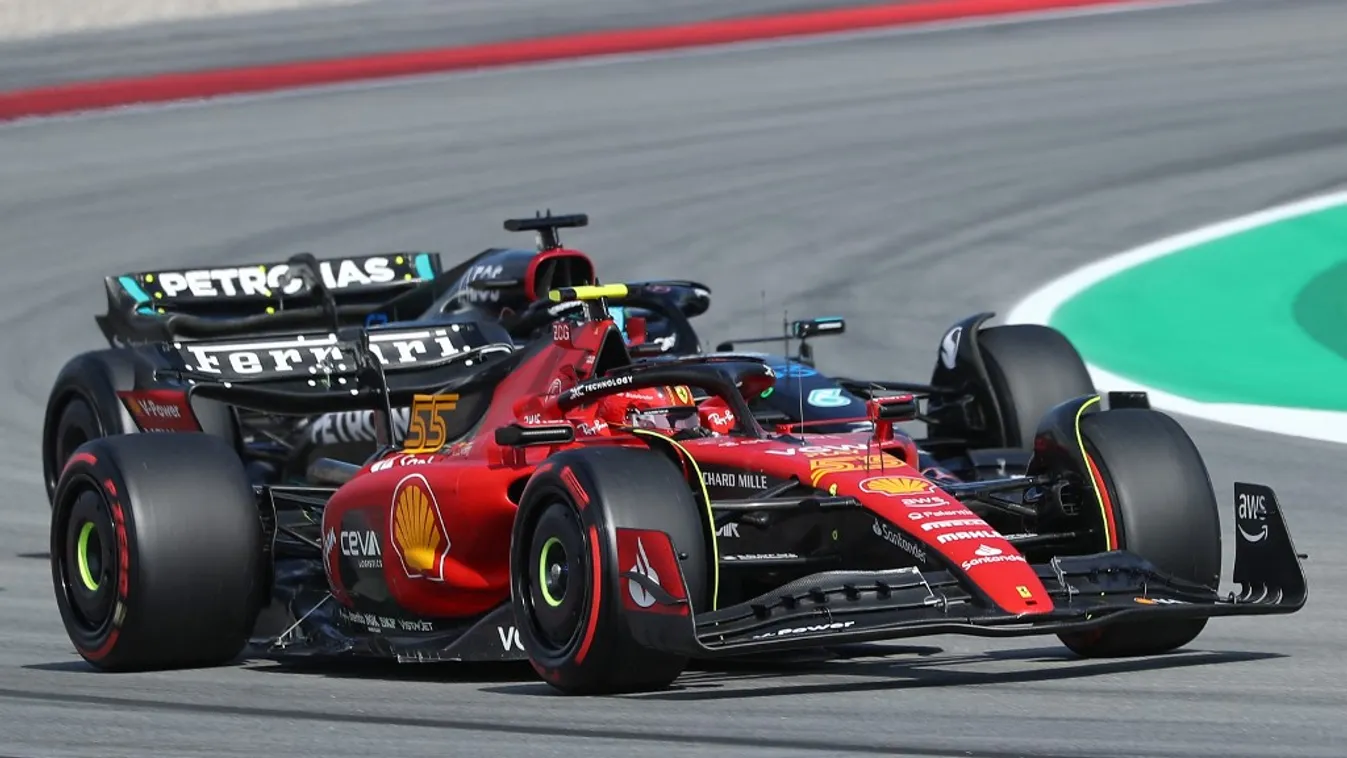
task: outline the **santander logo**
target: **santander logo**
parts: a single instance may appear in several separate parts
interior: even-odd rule
[[[1002,550],[993,546],[982,543],[973,553],[974,557],[961,563],[961,568],[966,571],[978,566],[994,563],[1026,563],[1025,557],[1018,554],[1007,554]]]

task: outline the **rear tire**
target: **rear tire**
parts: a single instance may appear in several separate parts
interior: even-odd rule
[[[46,409],[41,452],[49,504],[54,508],[57,483],[70,454],[83,442],[101,437],[141,433],[119,396],[120,392],[163,390],[184,391],[185,387],[160,386],[148,376],[158,364],[146,355],[153,348],[112,348],[83,353],[71,359],[60,371],[50,393]],[[192,412],[204,433],[221,436],[235,446],[237,456],[245,453],[235,412],[232,407],[220,401],[197,398],[191,401]]]
[[[512,535],[511,558],[512,602],[522,643],[535,669],[550,685],[567,694],[607,694],[665,689],[686,667],[688,658],[644,647],[630,635],[621,598],[630,581],[621,579],[615,537],[617,528],[658,530],[669,534],[695,612],[709,604],[708,575],[711,537],[684,476],[668,458],[653,450],[629,448],[590,448],[563,452],[548,459],[546,467],[533,475],[522,496]]]
[[[1032,446],[1039,421],[1052,408],[1073,398],[1095,394],[1093,381],[1083,360],[1065,335],[1050,327],[1030,323],[986,328],[977,333],[978,346],[987,370],[992,392],[998,403],[1005,428],[1005,447],[1028,448]]]
[[[60,468],[80,446],[91,440],[104,436],[102,426],[91,406],[81,397],[76,396],[67,402],[58,418],[53,438],[54,446],[53,454],[54,470],[59,474]],[[54,478],[48,496],[55,494]]]
[[[213,435],[156,433],[125,435],[95,439],[75,450],[57,485],[50,534],[52,573],[58,605],[67,633],[80,655],[99,670],[136,671],[221,665],[235,658],[246,644],[266,595],[262,526],[253,491],[237,455],[225,440]]]
[[[1221,566],[1221,541],[1219,508],[1202,456],[1181,426],[1170,416],[1149,409],[1119,409],[1086,415],[1081,421],[1081,433],[1096,483],[1106,493],[1105,504],[1111,506],[1112,524],[1108,529],[1108,543],[1099,549],[1125,549],[1141,556],[1169,575],[1217,589]],[[1091,631],[1060,635],[1065,646],[1084,657],[1115,657],[1156,655],[1187,645],[1203,631],[1208,619],[1174,619],[1157,621],[1119,623]],[[1100,513],[1096,520],[1108,524],[1107,514]]]

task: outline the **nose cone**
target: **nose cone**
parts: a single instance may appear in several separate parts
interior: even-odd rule
[[[1040,580],[1023,555],[989,524],[953,497],[910,467],[903,467],[878,476],[864,472],[839,472],[826,477],[822,487],[837,486],[837,493],[855,496],[872,512],[927,547],[928,560],[934,564],[945,563],[956,575],[963,574],[1005,612],[1016,614],[1046,613],[1052,610],[1053,604]]]

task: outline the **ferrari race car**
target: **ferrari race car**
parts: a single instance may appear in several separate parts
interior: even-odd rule
[[[286,408],[314,414],[366,408],[377,415],[381,448],[362,465],[322,458],[310,465],[311,486],[253,485],[236,451],[219,435],[175,433],[108,435],[74,449],[57,482],[51,530],[53,578],[61,617],[78,654],[101,670],[138,670],[226,664],[248,647],[258,656],[372,656],[403,661],[528,659],[542,679],[566,694],[664,689],[694,660],[935,634],[1054,635],[1083,657],[1155,655],[1191,643],[1212,616],[1294,613],[1307,601],[1306,581],[1277,497],[1261,484],[1235,484],[1235,592],[1219,594],[1222,544],[1219,510],[1202,457],[1182,428],[1135,393],[1088,394],[1053,406],[1038,420],[1026,475],[963,483],[931,480],[916,467],[917,445],[893,426],[912,417],[910,397],[866,401],[870,430],[836,434],[780,433],[763,429],[747,405],[778,379],[760,358],[735,354],[635,361],[604,301],[627,293],[622,284],[554,289],[549,300],[582,303],[581,318],[554,324],[549,338],[516,347],[499,323],[466,320],[438,327],[429,338],[446,349],[386,363],[376,355],[375,330],[360,328],[274,339],[268,348],[295,357],[254,368],[256,342],[166,345],[163,360],[192,396],[265,412]],[[385,354],[398,339],[420,340],[423,326],[381,330]],[[277,633],[257,634],[263,608],[284,617]],[[411,407],[407,436],[396,433],[391,408]]]

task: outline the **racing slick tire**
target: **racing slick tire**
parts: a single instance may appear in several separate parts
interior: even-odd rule
[[[659,690],[673,682],[685,669],[689,658],[642,646],[629,632],[622,599],[632,581],[619,577],[625,567],[618,565],[616,529],[660,530],[670,537],[694,612],[709,604],[710,531],[698,510],[699,506],[682,472],[665,455],[650,449],[604,447],[565,451],[549,458],[531,478],[522,495],[513,530],[511,552],[512,603],[520,638],[535,670],[551,685],[566,694],[607,694]],[[660,578],[666,588],[678,577]]]
[[[1083,360],[1071,342],[1060,332],[1050,327],[1033,324],[1017,324],[989,327],[978,332],[978,346],[988,374],[989,388],[999,405],[1005,430],[1004,447],[1027,448],[1032,446],[1039,420],[1052,408],[1070,399],[1096,393],[1093,381]]]
[[[102,437],[106,422],[101,422],[93,409],[85,399],[77,396],[69,399],[65,404],[59,416],[52,436],[51,445],[48,449],[51,455],[45,455],[44,460],[50,473],[47,481],[49,500],[54,496],[60,466],[69,460],[74,451],[90,440]],[[115,427],[114,434],[124,433],[122,429]]]
[[[75,450],[89,440],[136,431],[133,425],[128,426],[116,394],[117,390],[132,389],[135,384],[134,358],[129,352],[113,350],[99,350],[76,356],[64,366],[54,385],[48,402],[42,447],[45,481],[50,505],[54,503],[55,492],[62,468]]]
[[[98,670],[137,671],[221,665],[235,658],[246,644],[266,595],[262,524],[255,497],[238,455],[226,441],[216,435],[157,433],[96,438],[75,450],[56,487],[50,534],[52,577],[63,624],[78,653]]]
[[[1107,549],[1123,549],[1136,553],[1170,575],[1216,589],[1219,582],[1222,553],[1219,508],[1203,458],[1183,428],[1172,417],[1154,410],[1129,408],[1084,415],[1079,426],[1095,487],[1104,494],[1100,520],[1106,522]],[[1155,655],[1180,648],[1197,637],[1208,622],[1205,618],[1118,623],[1093,630],[1059,635],[1064,644],[1076,654],[1093,658]]]
[[[139,433],[137,426],[125,409],[117,393],[137,389],[137,356],[132,350],[115,348],[87,352],[71,359],[62,369],[54,383],[47,404],[42,442],[42,458],[49,505],[53,505],[58,480],[64,465],[74,451],[87,441],[103,437]],[[192,401],[192,411],[204,431],[221,436],[241,450],[242,444],[233,411],[222,402],[198,399]]]

